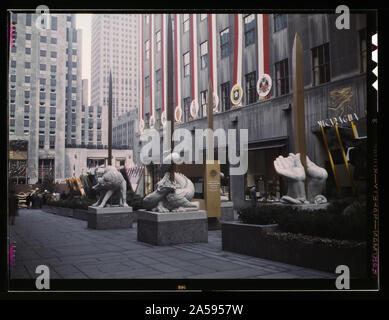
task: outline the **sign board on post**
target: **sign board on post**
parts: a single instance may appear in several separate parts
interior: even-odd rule
[[[206,208],[208,217],[221,217],[220,196],[220,164],[216,159],[213,164],[209,163],[206,163],[205,168],[205,176],[204,183],[205,181],[204,195],[206,204]]]

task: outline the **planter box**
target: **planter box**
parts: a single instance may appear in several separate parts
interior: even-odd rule
[[[87,227],[89,228],[102,230],[111,229],[119,229],[132,228],[132,207],[118,207],[120,206],[104,207],[103,208],[88,206],[88,222]]]
[[[138,211],[137,236],[137,241],[148,243],[154,245],[170,245],[186,243],[208,242],[208,220],[206,211],[202,210],[196,210],[198,211],[158,213],[149,211]]]
[[[222,249],[225,250],[256,257],[311,268],[328,272],[335,273],[336,266],[343,265],[347,265],[350,269],[350,277],[355,278],[362,277],[366,277],[367,268],[366,259],[366,244],[362,242],[334,240],[286,233],[281,233],[276,231],[276,225],[269,225],[265,226],[245,224],[237,222],[224,222],[222,225]]]

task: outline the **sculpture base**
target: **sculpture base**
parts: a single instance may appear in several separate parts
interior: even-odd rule
[[[133,219],[132,216],[132,207],[105,207],[101,208],[88,206],[88,228],[101,230],[108,229],[115,229],[132,228]]]
[[[231,201],[221,201],[221,215],[220,220],[223,221],[230,221],[234,220],[233,202]]]
[[[183,212],[158,213],[149,211],[138,210],[137,235],[137,240],[154,245],[171,245],[185,243],[208,242],[208,224],[206,211],[202,210]]]
[[[264,202],[262,203],[260,202],[259,201],[258,206],[271,206],[288,207],[292,207],[297,209],[298,210],[306,210],[313,211],[322,209],[326,209],[329,205],[330,204],[329,202],[321,204],[314,204],[310,203],[302,204],[304,203],[298,204],[292,204],[280,202]]]

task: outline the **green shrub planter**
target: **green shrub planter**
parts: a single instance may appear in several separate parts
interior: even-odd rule
[[[238,222],[221,222],[222,236],[222,248],[223,250],[281,262],[324,271],[331,273],[335,273],[336,267],[340,265],[347,265],[350,269],[350,277],[355,278],[365,278],[367,272],[366,243],[362,242],[345,240],[337,240],[290,233],[281,232],[277,231],[275,225],[264,225],[246,224]]]
[[[80,220],[87,221],[88,219],[88,210],[76,209],[62,207],[50,206],[46,206],[46,205],[42,207],[43,211],[66,217],[72,217]]]

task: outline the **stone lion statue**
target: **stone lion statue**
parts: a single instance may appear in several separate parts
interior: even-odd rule
[[[119,205],[123,207],[128,207],[126,200],[126,193],[127,189],[126,182],[124,178],[120,172],[113,166],[108,166],[104,169],[102,177],[98,178],[97,183],[92,188],[100,193],[98,201],[91,206],[103,208],[106,204],[106,203],[115,192],[119,192],[120,198]]]

